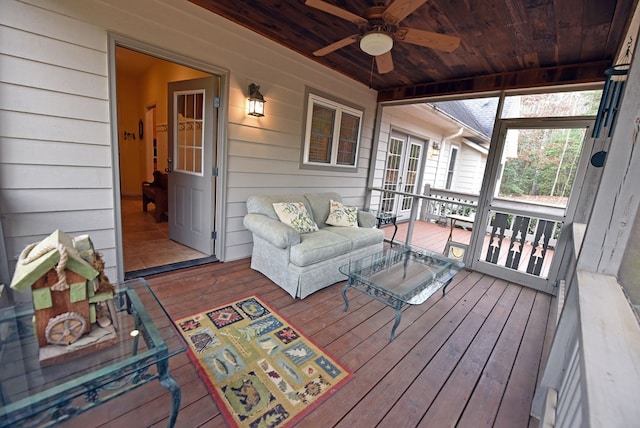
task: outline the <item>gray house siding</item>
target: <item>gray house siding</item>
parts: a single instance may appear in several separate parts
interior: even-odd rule
[[[72,235],[90,234],[112,269],[115,257],[113,186],[111,158],[107,58],[107,36],[104,31],[71,18],[18,2],[4,1],[0,7],[0,210],[10,270],[25,246],[60,228]]]
[[[283,47],[185,1],[170,0],[108,1],[21,1],[5,0],[0,5],[0,210],[9,267],[12,271],[21,249],[59,228],[72,235],[89,234],[106,260],[108,276],[115,281],[118,270],[118,192],[112,130],[113,102],[110,98],[110,59],[109,37],[111,33],[198,63],[209,64],[212,68],[202,71],[223,70],[227,73],[226,87],[222,89],[224,140],[219,143],[220,189],[216,217],[220,219],[218,257],[223,261],[249,257],[252,246],[251,236],[242,225],[247,196],[258,193],[304,192],[332,190],[341,193],[347,203],[362,206],[364,202],[376,103],[376,92]],[[365,111],[357,171],[341,173],[299,169],[306,87],[313,88],[364,107]],[[267,102],[265,118],[252,118],[245,113],[248,83],[259,84]]]

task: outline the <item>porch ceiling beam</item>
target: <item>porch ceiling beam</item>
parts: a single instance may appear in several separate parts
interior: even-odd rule
[[[584,64],[577,64],[525,70],[487,75],[440,82],[433,82],[409,85],[378,91],[378,102],[397,101],[445,95],[452,95],[526,88],[545,87],[559,85],[604,82],[606,69],[611,66],[611,61],[600,61]]]

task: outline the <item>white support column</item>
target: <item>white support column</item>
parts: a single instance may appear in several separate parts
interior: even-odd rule
[[[640,201],[640,143],[640,91],[640,55],[635,54],[627,78],[626,85],[610,148],[592,213],[589,221],[581,254],[578,261],[578,269],[616,276],[637,214]]]

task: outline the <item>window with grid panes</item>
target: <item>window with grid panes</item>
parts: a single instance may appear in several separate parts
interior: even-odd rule
[[[355,168],[357,163],[362,117],[364,112],[355,108],[309,92],[308,97],[307,113],[304,146],[303,165],[308,166],[344,167]]]

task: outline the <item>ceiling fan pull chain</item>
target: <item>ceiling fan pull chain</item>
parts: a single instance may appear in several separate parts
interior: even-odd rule
[[[372,56],[371,58],[372,62],[370,72],[370,78],[369,89],[373,88],[372,87],[372,80],[374,67],[375,57]]]

